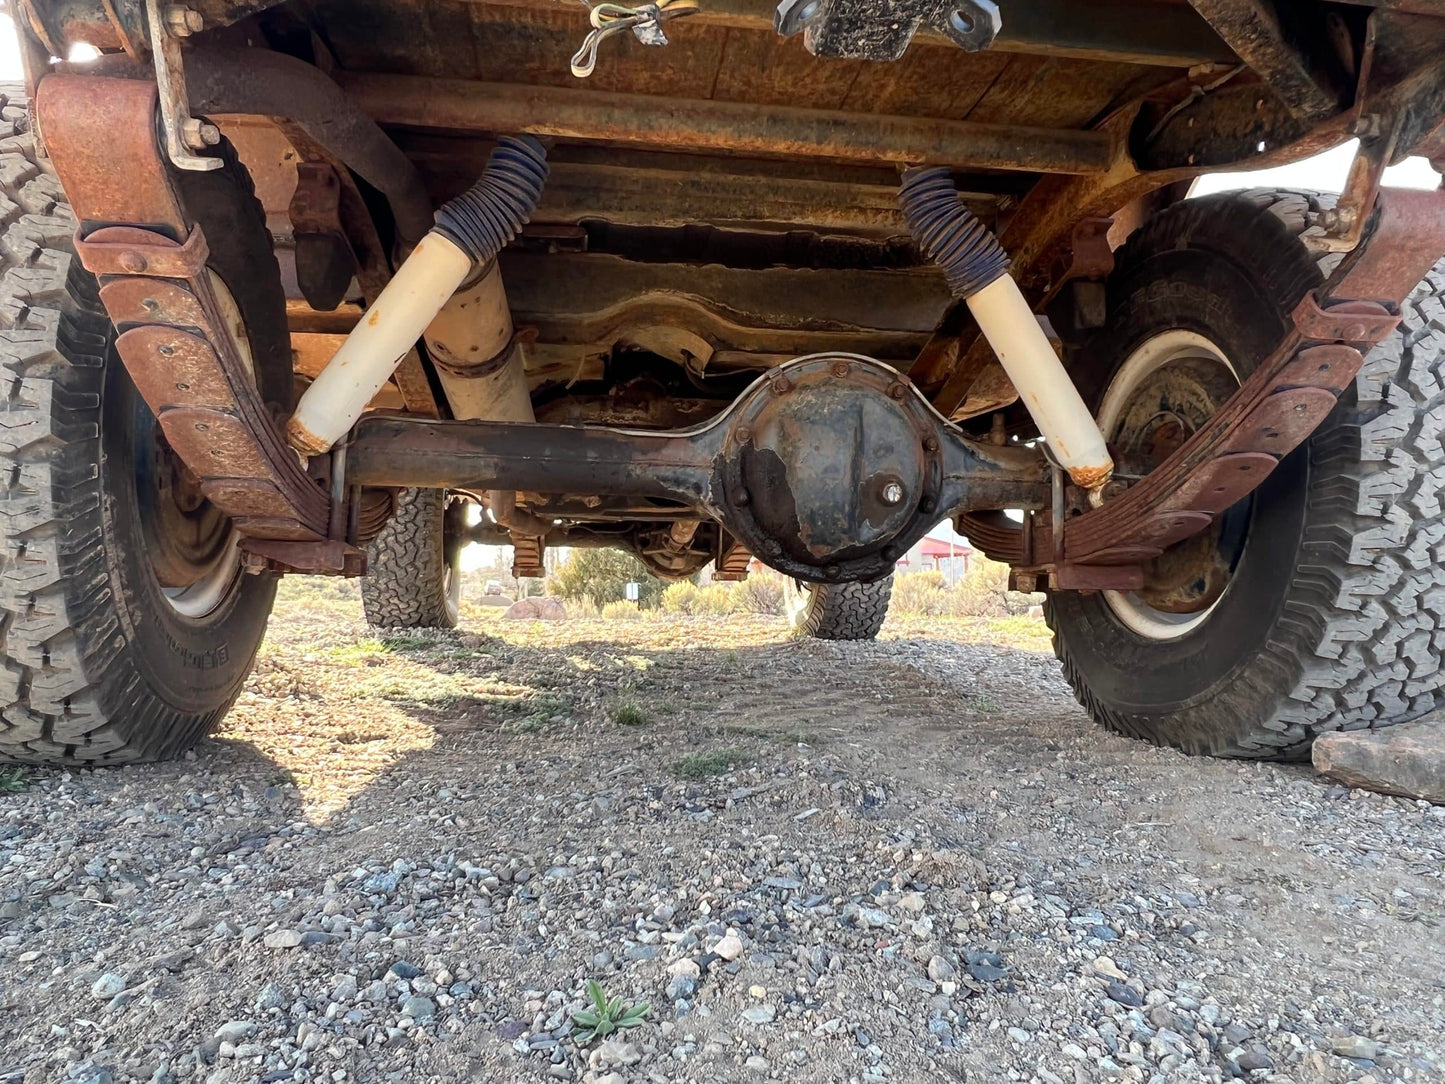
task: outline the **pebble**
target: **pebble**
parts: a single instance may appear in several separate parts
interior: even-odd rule
[[[729,932],[714,945],[712,950],[715,955],[726,961],[736,960],[742,953],[744,949],[742,941],[736,934]]]
[[[1333,1052],[1343,1057],[1372,1061],[1377,1058],[1378,1050],[1378,1043],[1368,1038],[1356,1034],[1342,1037],[1335,1038],[1332,1043]]]
[[[90,993],[93,998],[100,1000],[108,1000],[119,994],[126,988],[127,982],[124,976],[116,973],[105,973],[95,980],[90,988]]]
[[[280,929],[264,934],[263,941],[264,946],[271,949],[292,949],[301,945],[303,937],[301,932],[289,929]]]
[[[741,1016],[752,1024],[759,1025],[770,1023],[774,1020],[776,1009],[770,1004],[751,1006],[743,1010]]]

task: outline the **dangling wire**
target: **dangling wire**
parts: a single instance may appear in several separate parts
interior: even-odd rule
[[[640,41],[647,45],[666,45],[667,39],[662,28],[662,22],[697,13],[699,6],[697,0],[659,0],[632,8],[609,1],[590,6],[589,22],[593,28],[584,39],[581,46],[571,59],[570,67],[573,75],[579,78],[587,78],[595,68],[599,46],[605,38],[630,29]]]

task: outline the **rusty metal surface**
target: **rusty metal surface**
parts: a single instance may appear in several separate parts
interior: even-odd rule
[[[1041,507],[1047,500],[1046,466],[1041,454],[1032,449],[987,447],[968,440],[947,425],[897,372],[869,358],[836,354],[797,359],[753,384],[725,413],[693,429],[650,432],[488,422],[429,422],[373,415],[362,418],[348,451],[348,477],[357,484],[373,486],[437,486],[473,492],[502,489],[541,494],[577,493],[662,501],[712,517],[749,550],[788,574],[811,580],[878,578],[933,524],[962,507]]]
[[[155,84],[119,79],[52,74],[41,80],[35,106],[48,151],[84,233],[98,226],[122,223],[160,231],[176,242],[187,238],[189,231],[157,147],[154,123],[157,95]]]
[[[1343,260],[1329,278],[1321,293],[1324,298],[1357,299],[1397,304],[1408,295],[1445,252],[1445,193],[1440,190],[1417,190],[1381,188],[1377,199],[1373,222],[1366,229],[1366,240]]]
[[[1293,115],[1308,118],[1324,118],[1340,107],[1342,94],[1337,72],[1325,66],[1326,51],[1318,49],[1303,49],[1296,43],[1303,33],[1297,25],[1287,30],[1281,21],[1281,11],[1269,0],[1189,0],[1190,4],[1211,26],[1246,64],[1267,81]],[[1323,16],[1313,11],[1309,17],[1317,24],[1309,28],[1311,38],[1323,39]]]
[[[432,205],[415,167],[339,87],[321,70],[296,58],[263,49],[240,50],[200,47],[187,50],[189,103],[194,112],[256,114],[287,118],[297,124],[314,140],[386,196],[402,238],[413,245],[432,227]]]
[[[313,542],[326,538],[329,502],[291,453],[260,396],[207,266],[208,244],[199,227],[188,227],[157,144],[155,87],[129,80],[52,75],[42,82],[43,108],[51,123],[52,159],[80,218],[75,250],[85,267],[100,278],[101,298],[117,329],[116,349],[172,448],[198,480],[200,490],[233,519],[242,534]],[[119,149],[124,176],[116,177],[114,162],[104,158]]]
[[[502,83],[350,73],[340,82],[370,116],[384,124],[466,131],[521,132],[557,138],[662,147],[682,151],[756,155],[783,158],[804,156],[839,161],[967,166],[1071,174],[1103,171],[1111,157],[1109,137],[1095,132],[919,118],[697,99],[693,100]]]

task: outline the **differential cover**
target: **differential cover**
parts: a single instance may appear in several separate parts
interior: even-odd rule
[[[875,360],[849,355],[818,355],[794,362],[754,384],[733,413],[721,462],[728,525],[747,546],[774,566],[809,580],[877,578],[887,573],[909,543],[934,522],[941,475],[937,416],[900,374]]]

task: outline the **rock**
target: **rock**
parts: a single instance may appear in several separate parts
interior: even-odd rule
[[[741,940],[736,934],[729,932],[714,945],[712,950],[718,957],[730,962],[737,959],[743,953],[743,945]]]
[[[770,1023],[774,1020],[776,1011],[772,1004],[761,1004],[744,1009],[742,1013],[743,1018],[752,1024],[759,1025]]]
[[[1109,982],[1106,988],[1106,993],[1109,998],[1119,1004],[1129,1007],[1138,1007],[1142,1005],[1144,999],[1134,989],[1118,981]]]
[[[588,1055],[588,1067],[595,1071],[606,1071],[636,1064],[641,1060],[642,1053],[639,1047],[632,1043],[617,1039],[606,1039]]]
[[[972,978],[981,983],[991,983],[1000,981],[1007,975],[1007,968],[987,963],[980,962],[966,964],[968,972]]]
[[[770,1064],[765,1057],[754,1055],[746,1059],[745,1066],[752,1071],[759,1073],[767,1073],[770,1069]]]
[[[299,931],[286,929],[282,929],[269,932],[263,937],[263,943],[267,948],[276,949],[289,949],[297,947],[302,943],[302,935]]]
[[[215,1037],[223,1043],[239,1043],[252,1036],[257,1030],[256,1024],[248,1020],[232,1020],[222,1025],[215,1033]]]
[[[1235,1060],[1240,1069],[1247,1072],[1262,1069],[1271,1069],[1275,1066],[1267,1052],[1260,1047],[1244,1052]]]
[[[917,914],[923,911],[925,904],[923,896],[915,891],[903,895],[898,902],[899,908],[907,912]]]
[[[405,999],[402,1004],[402,1014],[418,1021],[430,1020],[435,1014],[435,1005],[428,997],[412,996]]]
[[[1120,969],[1112,958],[1105,956],[1099,956],[1093,962],[1093,969],[1100,974],[1122,982],[1128,978]]]
[[[1333,1039],[1332,1048],[1334,1053],[1343,1057],[1372,1061],[1376,1059],[1378,1052],[1378,1043],[1366,1037],[1353,1035]]]
[[[421,974],[420,968],[408,962],[398,960],[389,966],[389,973],[399,980],[412,980]]]
[[[672,977],[666,989],[666,996],[673,1001],[690,999],[696,991],[697,983],[695,979],[684,974],[679,974]]]
[[[105,973],[95,980],[90,989],[90,995],[98,1000],[109,1000],[124,990],[128,981],[121,975],[114,973]]]
[[[1312,761],[1317,770],[1351,786],[1445,804],[1445,713],[1436,712],[1414,722],[1390,726],[1377,731],[1342,731],[1322,735],[1313,744]]]
[[[956,977],[957,971],[953,964],[943,957],[935,954],[929,960],[927,966],[927,973],[929,978],[936,982],[953,981]]]
[[[680,959],[669,965],[666,970],[669,975],[676,976],[684,976],[690,979],[697,979],[700,975],[701,970],[697,962],[691,959]]]
[[[567,616],[566,608],[561,600],[551,597],[539,596],[519,600],[508,607],[503,615],[504,618],[514,620],[565,620]]]
[[[285,1004],[284,992],[274,983],[267,983],[258,994],[255,1004],[257,1009],[264,1010],[279,1009]]]

